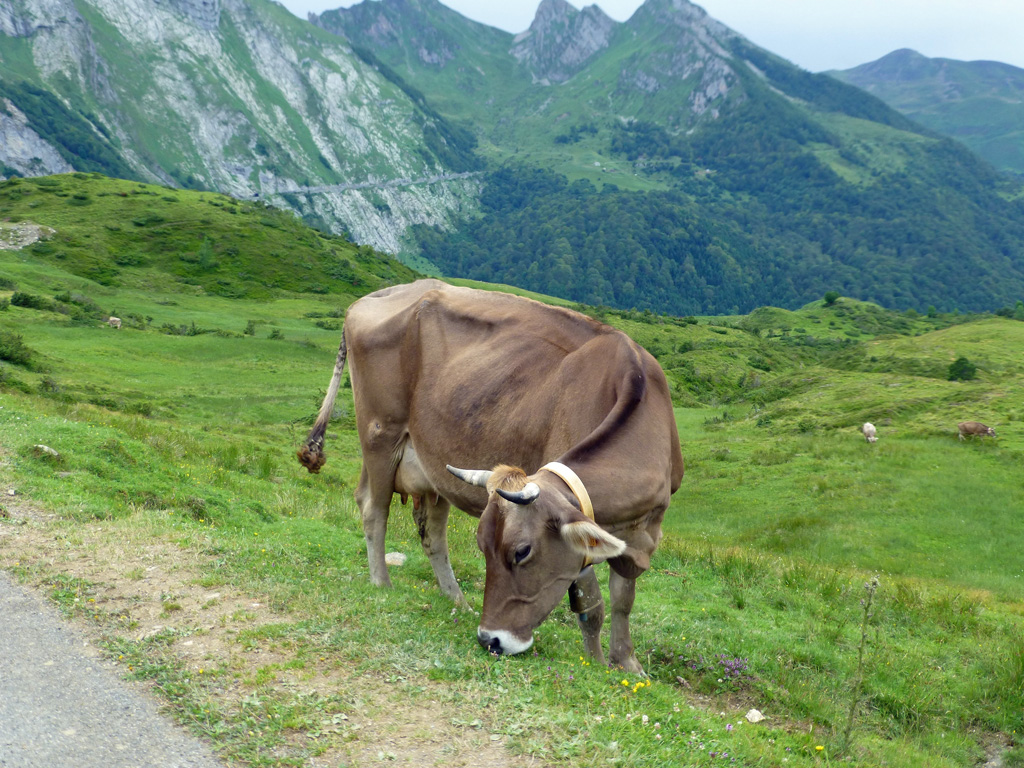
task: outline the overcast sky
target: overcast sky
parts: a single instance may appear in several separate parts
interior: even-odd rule
[[[927,56],[967,60],[985,59],[1005,62],[1024,69],[1024,0],[703,0],[699,3],[710,15],[740,33],[759,46],[784,57],[810,71],[845,69],[875,60],[898,48],[911,48]],[[471,19],[512,32],[527,30],[541,0],[441,0],[444,4]],[[278,0],[300,17],[355,4],[355,0]],[[615,20],[625,21],[642,4],[642,0],[597,0],[596,4]],[[580,0],[568,0],[578,8],[593,3]]]

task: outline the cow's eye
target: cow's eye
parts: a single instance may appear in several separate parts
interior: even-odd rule
[[[532,552],[532,547],[528,544],[518,546],[514,553],[514,564],[519,565],[529,558]]]

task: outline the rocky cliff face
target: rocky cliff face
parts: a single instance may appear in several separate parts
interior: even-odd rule
[[[3,164],[23,176],[34,176],[73,172],[73,167],[62,158],[57,148],[38,135],[29,125],[28,119],[9,99],[0,99],[0,145]]]
[[[431,119],[400,90],[353,54],[346,42],[297,19],[269,0],[77,0],[13,0],[0,6],[0,75],[6,79],[3,51],[14,51],[13,37],[27,41],[37,81],[87,117],[100,137],[108,137],[142,178],[172,185],[211,188],[244,198],[261,197],[384,250],[399,252],[406,227],[414,223],[446,225],[457,210],[471,205],[477,190],[474,178],[453,174],[427,145]],[[22,155],[32,152],[46,172],[59,167],[37,142],[30,147],[31,118],[11,104],[2,129],[20,137],[17,153],[7,141],[0,148],[0,161],[20,171],[29,167]],[[102,19],[95,27],[85,19]]]
[[[728,44],[740,36],[707,14],[703,9],[687,0],[647,0],[626,24],[636,34],[641,34],[652,41],[648,55],[633,58],[621,71],[619,89],[633,87],[652,93],[680,82],[691,83],[688,101],[689,111],[698,118],[706,114],[716,117],[719,106],[738,82],[733,68],[734,60]]]
[[[534,20],[528,30],[515,38],[511,53],[518,61],[528,67],[537,81],[546,84],[564,82],[577,72],[598,52],[608,47],[611,36],[618,25],[594,4],[578,11],[565,0],[542,0]]]
[[[377,50],[382,47],[394,46],[407,43],[422,64],[433,67],[443,67],[457,55],[460,45],[443,29],[443,18],[456,15],[436,0],[390,0],[390,2],[362,2],[347,8],[342,8],[319,15],[310,13],[309,19],[312,23],[335,34],[343,36],[354,27],[360,30],[358,37],[352,39],[359,45]]]
[[[52,2],[40,2],[36,0],[10,0],[0,6],[0,33],[14,37],[29,37],[41,28],[52,28],[61,23],[81,23],[81,19],[71,0]]]
[[[190,19],[201,28],[208,30],[215,30],[218,26],[220,18],[220,0],[152,0],[158,5],[162,5],[172,9]]]

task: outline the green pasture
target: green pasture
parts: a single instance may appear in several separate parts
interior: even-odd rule
[[[632,625],[647,679],[589,665],[567,605],[541,625],[534,649],[523,657],[491,658],[475,642],[475,616],[456,612],[437,589],[409,512],[395,500],[387,547],[409,555],[388,592],[370,587],[354,490],[360,462],[349,393],[344,389],[327,440],[328,462],[320,475],[308,475],[294,459],[328,384],[339,338],[338,312],[367,287],[321,293],[275,290],[255,298],[229,298],[176,279],[143,279],[127,265],[118,285],[103,284],[25,250],[0,252],[0,354],[24,353],[20,363],[0,359],[0,484],[58,517],[48,524],[62,541],[86,532],[107,541],[149,539],[203,561],[202,587],[230,586],[263,596],[276,618],[233,635],[239,645],[273,649],[277,662],[255,669],[215,667],[198,679],[183,672],[170,649],[181,636],[140,638],[88,600],[103,586],[70,579],[57,562],[22,558],[16,516],[0,516],[2,564],[105,633],[107,648],[132,677],[154,681],[177,718],[210,740],[230,764],[300,766],[359,744],[359,732],[320,727],[359,706],[361,685],[404,707],[431,707],[436,700],[466,713],[460,727],[485,730],[525,761],[572,766],[785,765],[969,766],[999,757],[1005,766],[1024,763],[1017,740],[1024,729],[1024,484],[1023,323],[1005,318],[911,318],[841,298],[838,307],[689,320],[589,309],[655,350],[671,378],[687,471],[665,520],[665,538],[639,588]],[[475,543],[475,520],[453,511],[450,530],[453,566],[472,605],[482,603],[484,565]],[[118,331],[61,303],[44,310],[9,303],[16,292],[53,300],[66,292],[136,319]],[[305,694],[283,682],[326,664],[358,683]],[[994,425],[999,438],[959,442],[955,423],[969,417]],[[978,362],[978,378],[963,383],[942,377],[952,354]],[[881,439],[869,446],[857,431],[864,419],[876,423]],[[743,717],[753,707],[769,718],[754,726]]]

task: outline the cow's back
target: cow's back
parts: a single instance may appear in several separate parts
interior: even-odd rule
[[[543,463],[545,456],[556,455],[569,448],[580,430],[596,427],[614,398],[605,385],[609,373],[616,370],[613,347],[625,339],[617,331],[576,313],[507,294],[457,288],[425,295],[418,308],[415,327],[408,340],[419,356],[415,369],[406,371],[413,382],[414,428],[433,435],[444,432],[460,436],[451,447],[457,450],[456,458],[472,447],[477,467],[512,461],[528,467]],[[570,425],[566,414],[558,412],[570,389],[583,386],[589,396],[576,399],[573,413],[579,423]],[[600,363],[599,370],[585,370],[587,363]],[[608,348],[603,357],[597,347]]]
[[[414,318],[417,305],[424,295],[450,287],[438,280],[428,279],[390,287],[366,295],[355,302],[346,310],[345,323],[346,336],[351,354],[352,349],[388,349],[401,343],[407,329]]]

